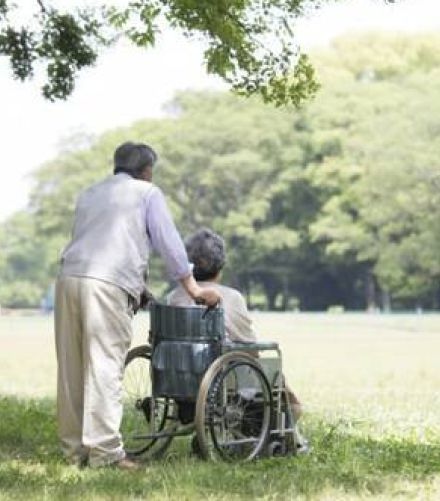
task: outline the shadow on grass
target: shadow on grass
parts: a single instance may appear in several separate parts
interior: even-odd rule
[[[313,453],[306,457],[267,459],[241,465],[202,462],[189,456],[188,442],[180,440],[165,459],[147,464],[141,472],[121,472],[110,468],[81,470],[64,464],[58,449],[55,422],[55,403],[50,400],[20,400],[9,397],[0,398],[0,490],[5,497],[16,498],[30,497],[37,498],[81,497],[85,499],[97,498],[146,497],[150,499],[207,499],[253,499],[264,496],[273,499],[286,499],[300,496],[311,499],[327,489],[333,489],[356,493],[386,493],[397,481],[423,482],[440,472],[440,443],[426,444],[396,437],[377,440],[344,432],[338,427],[319,420],[309,419],[307,426],[313,445]]]

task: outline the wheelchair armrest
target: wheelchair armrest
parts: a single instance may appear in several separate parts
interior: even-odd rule
[[[275,350],[279,350],[278,342],[264,341],[260,341],[255,343],[237,343],[235,342],[222,345],[225,351],[252,351]]]

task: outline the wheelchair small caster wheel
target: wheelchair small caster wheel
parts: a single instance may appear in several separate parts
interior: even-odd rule
[[[191,453],[195,456],[199,458],[203,459],[203,457],[199,442],[196,434],[192,437],[191,444]]]
[[[267,452],[269,457],[280,457],[284,455],[285,455],[285,447],[283,443],[279,441],[273,441],[268,445]]]

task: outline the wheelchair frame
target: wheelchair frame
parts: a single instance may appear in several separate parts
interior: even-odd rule
[[[220,308],[209,310],[198,307],[182,308],[153,303],[150,308],[150,345],[144,345],[131,349],[126,360],[126,375],[134,362],[149,362],[151,396],[143,388],[136,396],[126,388],[124,403],[124,415],[121,431],[128,455],[144,455],[151,458],[161,457],[175,437],[195,434],[192,443],[193,451],[204,459],[241,460],[251,460],[258,457],[295,454],[297,449],[294,419],[292,415],[282,370],[282,355],[277,343],[271,342],[245,343],[225,343],[223,312]],[[271,358],[255,356],[255,352],[275,354]],[[147,382],[144,367],[140,375],[140,381]],[[131,425],[139,417],[139,427]],[[185,359],[179,351],[190,353]]]

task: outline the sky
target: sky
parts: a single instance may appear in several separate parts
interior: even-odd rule
[[[102,53],[95,67],[83,71],[77,81],[74,93],[67,101],[52,103],[45,100],[40,93],[38,77],[35,81],[24,83],[13,80],[7,60],[0,57],[0,141],[2,152],[0,191],[0,221],[26,205],[31,182],[31,173],[46,161],[56,156],[60,144],[74,134],[98,135],[106,130],[129,124],[136,120],[163,114],[163,107],[179,89],[227,89],[220,79],[206,74],[203,64],[203,48],[201,44],[188,41],[174,32],[168,31],[162,36],[154,49],[142,50],[122,42]],[[395,4],[389,5],[380,0],[338,0],[298,21],[296,32],[298,42],[304,50],[327,45],[336,37],[343,34],[373,30],[415,32],[440,30],[440,0],[396,0]],[[97,0],[82,0],[82,3],[92,2]],[[57,0],[59,5],[68,0]],[[27,3],[31,0],[20,0]]]

